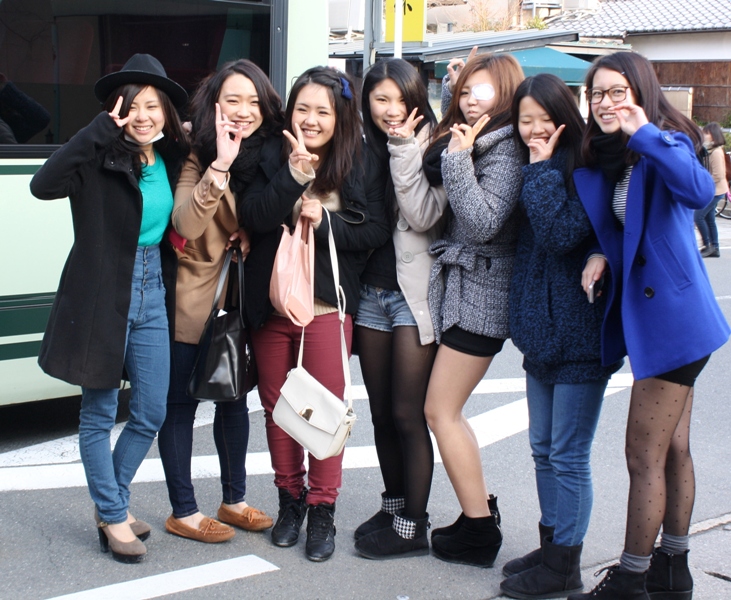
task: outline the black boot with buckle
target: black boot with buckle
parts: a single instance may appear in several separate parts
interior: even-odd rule
[[[276,546],[285,547],[289,547],[294,545],[298,542],[301,527],[304,520],[306,508],[305,500],[308,491],[305,488],[297,499],[293,496],[285,489],[279,487],[279,511],[277,520],[272,529],[271,534],[272,541]]]
[[[688,565],[688,550],[678,554],[672,554],[661,548],[656,548],[653,553],[650,567],[647,573],[646,586],[649,597],[653,600],[691,600],[693,592],[693,580]]]
[[[646,573],[637,573],[620,569],[619,564],[601,570],[594,575],[596,576],[603,571],[607,572],[604,578],[591,592],[583,594],[571,594],[566,600],[650,600],[645,585]]]
[[[354,533],[354,538],[356,541],[365,536],[382,529],[390,528],[393,522],[393,517],[396,512],[404,508],[405,504],[405,500],[403,496],[399,497],[388,497],[384,491],[382,497],[381,509],[375,514],[356,529]]]
[[[334,552],[335,548],[335,543],[334,538],[336,533],[336,529],[334,524],[335,504],[322,503],[317,505],[310,505],[307,514],[308,521],[307,526],[306,555],[309,560],[317,562],[323,562],[330,558]]]
[[[402,516],[402,510],[392,517],[392,525],[385,529],[381,529],[359,539],[355,544],[355,550],[365,558],[377,560],[428,555],[429,551],[429,544],[427,536],[428,523],[428,514],[423,519],[410,519]]]

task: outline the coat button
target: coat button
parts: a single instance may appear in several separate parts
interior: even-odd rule
[[[636,259],[636,264],[641,267],[646,265],[646,258],[642,255],[638,255]]]
[[[400,231],[406,231],[409,227],[408,222],[404,219],[400,219],[397,224],[397,229]]]
[[[655,294],[655,292],[653,288],[651,287],[647,287],[644,289],[644,293],[645,295],[648,299],[653,297]]]
[[[412,262],[413,258],[413,254],[411,252],[407,251],[402,254],[402,261],[406,263],[408,263]]]

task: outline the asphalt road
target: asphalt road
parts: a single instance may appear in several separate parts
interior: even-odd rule
[[[526,429],[521,355],[508,343],[465,408],[481,438],[483,466],[491,493],[498,495],[505,540],[494,570],[446,564],[430,556],[386,561],[369,561],[356,556],[352,546],[352,531],[378,508],[382,483],[373,459],[373,440],[366,399],[355,400],[358,421],[347,449],[343,486],[337,505],[337,551],[330,561],[316,565],[304,557],[304,534],[297,546],[285,550],[271,545],[267,534],[239,533],[229,544],[207,545],[168,535],[163,526],[170,511],[164,482],[160,480],[155,445],[148,456],[146,481],[133,484],[132,511],[153,525],[146,561],[138,565],[121,565],[99,551],[89,495],[80,482],[73,437],[78,423],[78,399],[0,408],[0,599],[92,598],[96,599],[165,597],[179,599],[241,598],[430,600],[498,598],[502,564],[536,547],[538,509]],[[692,426],[692,445],[698,483],[691,558],[696,584],[696,599],[731,599],[731,490],[730,395],[731,346],[716,352],[697,383]],[[623,438],[629,395],[630,369],[626,364],[607,395],[594,447],[595,506],[582,560],[585,584],[591,585],[594,570],[617,559],[622,548],[628,480],[624,463]],[[251,436],[247,502],[276,516],[277,498],[267,466],[263,413],[255,410],[251,414]],[[195,481],[199,506],[213,516],[220,502],[220,486],[207,458],[215,454],[210,423],[196,428],[195,452],[202,477]],[[731,321],[731,222],[721,222],[722,258],[705,260],[711,279],[727,319]],[[429,510],[433,527],[449,524],[460,511],[442,465],[436,465]],[[351,364],[355,384],[362,383],[355,359]],[[203,421],[211,407],[201,407]]]

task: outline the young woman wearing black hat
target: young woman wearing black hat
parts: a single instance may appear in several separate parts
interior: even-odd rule
[[[142,540],[149,536],[150,526],[129,515],[129,486],[164,419],[170,358],[168,315],[174,315],[175,256],[165,239],[173,204],[173,184],[189,148],[175,108],[186,104],[187,92],[167,77],[162,65],[150,55],[133,55],[120,71],[103,77],[95,84],[95,93],[105,110],[52,155],[31,180],[31,192],[40,199],[70,198],[75,240],[64,269],[39,354],[39,363],[47,374],[82,387],[79,439],[80,451],[95,512],[102,552],[110,550],[119,562],[138,563],[147,552]],[[123,376],[131,382],[130,416],[112,452],[110,448],[110,433],[115,421],[120,383]]]

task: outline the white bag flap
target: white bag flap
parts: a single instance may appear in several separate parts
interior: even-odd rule
[[[343,422],[347,422],[351,419],[346,419],[347,408],[343,401],[329,391],[302,367],[296,367],[290,371],[285,382],[280,391],[282,397],[300,417],[314,427],[332,435],[336,432]],[[355,420],[354,414],[351,420]]]

